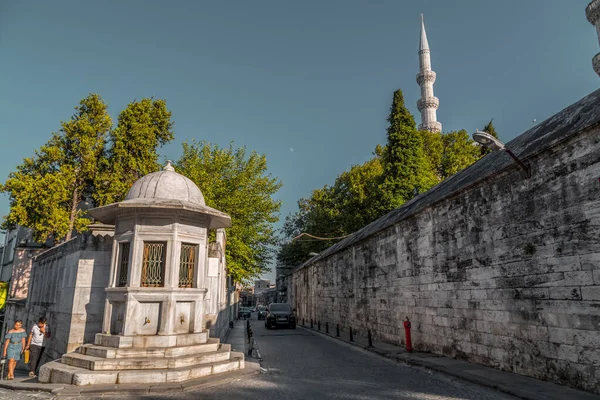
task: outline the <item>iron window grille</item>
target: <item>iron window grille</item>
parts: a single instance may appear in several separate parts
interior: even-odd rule
[[[143,262],[142,266],[141,283],[141,287],[164,287],[165,258],[166,250],[166,242],[145,242],[144,247]]]
[[[195,267],[196,259],[196,250],[197,246],[193,244],[182,243],[181,248],[180,260],[179,273],[179,287],[186,288],[191,288],[193,284],[193,279]]]
[[[119,272],[117,286],[119,287],[123,287],[127,286],[129,264],[130,242],[120,243],[120,259]]]

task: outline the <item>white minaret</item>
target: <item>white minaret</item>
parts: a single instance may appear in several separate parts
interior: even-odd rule
[[[595,0],[590,2],[586,9],[586,15],[589,22],[596,27],[597,33],[600,42],[600,0]],[[600,52],[594,56],[593,61],[593,67],[596,73],[600,76]]]
[[[433,95],[433,85],[436,79],[436,74],[431,69],[431,65],[430,52],[423,20],[423,16],[421,13],[421,33],[419,53],[420,65],[420,71],[417,75],[417,82],[421,89],[421,97],[417,103],[418,110],[421,112],[421,123],[418,130],[427,130],[433,132],[441,132],[443,126],[437,120],[436,111],[439,105],[439,99]]]

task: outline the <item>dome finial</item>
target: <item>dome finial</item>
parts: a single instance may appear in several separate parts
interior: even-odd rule
[[[167,164],[164,166],[163,170],[166,171],[175,171],[175,170],[171,163],[173,162],[171,160],[167,160]]]

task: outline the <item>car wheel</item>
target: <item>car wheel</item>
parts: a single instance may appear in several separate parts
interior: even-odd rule
[[[294,329],[296,329],[296,324],[294,324],[296,323],[292,324],[291,328]]]

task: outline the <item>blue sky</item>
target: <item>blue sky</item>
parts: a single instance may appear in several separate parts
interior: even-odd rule
[[[437,116],[445,131],[481,128],[492,117],[502,140],[508,141],[546,118],[598,88],[599,81],[591,66],[591,58],[599,51],[596,33],[584,16],[588,0],[506,0],[500,1],[458,0],[386,1],[382,0],[272,1],[125,1],[107,0],[100,2],[65,1],[0,3],[0,179],[4,180],[17,164],[49,139],[61,120],[69,119],[77,102],[91,92],[99,93],[108,104],[113,118],[132,100],[152,96],[166,99],[175,121],[176,140],[160,150],[162,156],[177,160],[183,140],[195,138],[226,146],[230,141],[267,155],[270,172],[285,183],[278,196],[283,202],[282,218],[295,209],[296,201],[316,188],[332,183],[339,173],[370,158],[375,145],[385,143],[386,118],[394,89],[403,89],[407,105],[420,122],[416,107],[420,13],[424,13],[434,70],[438,74],[434,92],[441,101]],[[1,196],[0,215],[8,213],[8,197]]]

